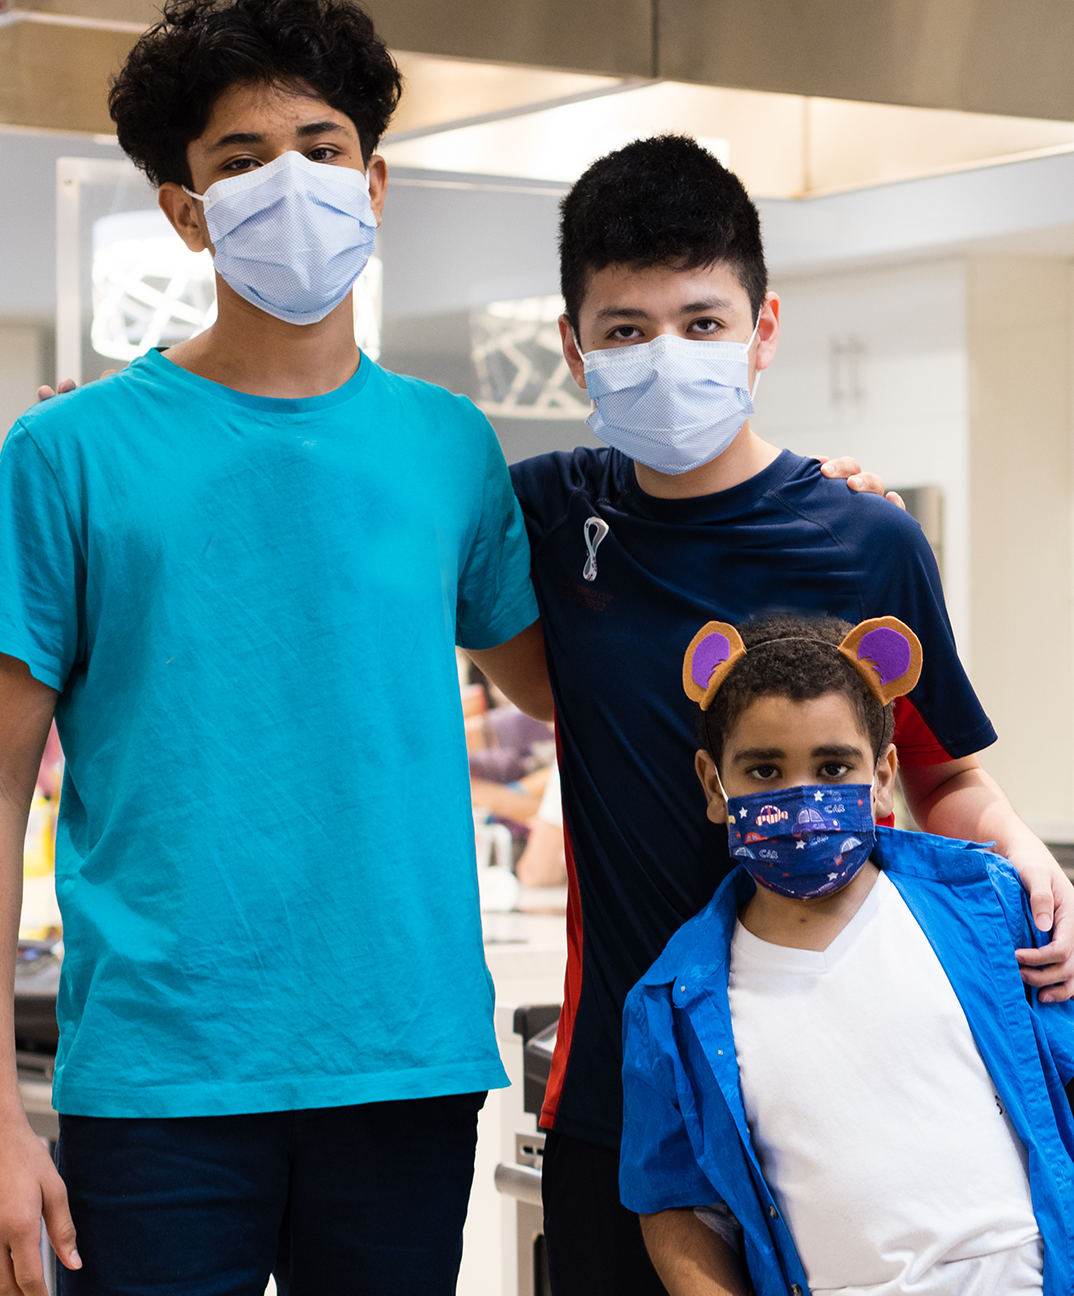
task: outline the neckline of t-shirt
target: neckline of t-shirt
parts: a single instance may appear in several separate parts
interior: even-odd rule
[[[633,462],[618,450],[611,452],[620,459],[618,466],[624,477],[624,488],[638,512],[660,520],[687,521],[722,515],[752,503],[766,493],[783,484],[800,466],[802,458],[784,448],[771,463],[748,479],[725,490],[706,495],[671,499],[649,495],[638,484]]]
[[[154,349],[132,362],[132,366],[147,363],[160,376],[194,389],[211,398],[265,413],[284,415],[306,414],[329,408],[349,401],[359,394],[365,386],[374,365],[365,353],[361,351],[359,365],[354,374],[339,388],[319,396],[293,399],[268,397],[242,392],[192,373],[171,361],[158,350]]]
[[[857,911],[843,929],[823,951],[807,950],[773,944],[758,937],[747,929],[737,919],[732,939],[733,953],[782,972],[805,974],[820,974],[831,970],[848,951],[878,912],[885,889],[893,886],[882,870]]]

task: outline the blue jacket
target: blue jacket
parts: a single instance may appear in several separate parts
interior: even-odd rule
[[[624,1021],[624,1124],[620,1176],[622,1201],[638,1214],[724,1201],[743,1226],[747,1267],[757,1296],[799,1296],[808,1291],[806,1276],[791,1235],[764,1179],[748,1131],[739,1081],[728,996],[729,952],[738,909],[754,891],[750,876],[739,868],[725,880],[708,906],[679,930],[627,999]],[[1044,1246],[1043,1296],[1070,1296],[1074,1288],[1074,1121],[1063,1085],[1074,1077],[1074,1004],[1042,1005],[1026,993],[1012,950],[1038,944],[1023,889],[1007,861],[974,844],[881,828],[872,858],[889,876],[928,938],[960,1002],[984,1062],[1027,1153],[1031,1195]]]

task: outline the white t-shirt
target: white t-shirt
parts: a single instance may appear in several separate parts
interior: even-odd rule
[[[882,873],[854,918],[824,952],[785,948],[760,940],[737,923],[731,949],[729,998],[745,1111],[763,1171],[793,1235],[813,1292],[893,1296],[897,1293],[1016,1293],[1041,1291],[1040,1240],[1032,1206],[1023,1146],[1009,1123],[953,990],[927,939],[891,881]]]

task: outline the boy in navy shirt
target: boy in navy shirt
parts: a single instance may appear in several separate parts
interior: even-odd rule
[[[697,813],[697,792],[678,776],[695,748],[688,700],[669,691],[675,650],[711,612],[732,623],[777,610],[861,619],[890,612],[915,627],[926,649],[923,677],[897,710],[895,735],[904,792],[917,822],[931,833],[996,842],[1030,889],[1038,926],[1049,927],[1055,897],[1058,929],[1051,949],[1020,952],[1025,979],[1055,999],[1071,993],[1070,886],[1040,841],[1023,825],[975,755],[996,738],[958,659],[933,555],[915,521],[880,498],[853,495],[815,462],[766,444],[749,427],[756,376],[775,358],[780,301],[769,292],[757,213],[738,180],[691,139],[667,136],[634,143],[594,163],[564,201],[561,236],[564,354],[576,379],[597,401],[591,425],[611,447],[545,455],[516,465],[511,472],[527,523],[557,716],[569,882],[567,979],[556,1053],[541,1123],[548,1131],[544,1167],[545,1219],[551,1277],[556,1296],[661,1292],[634,1218],[618,1204],[618,1152],[622,1127],[621,1026],[624,997],[680,925],[706,905],[720,870],[730,868],[723,834]]]
[[[953,1296],[970,1292],[1067,1296],[1074,1285],[1074,1123],[1064,1087],[1074,1074],[1074,1005],[1028,1003],[1013,951],[1034,938],[1026,897],[1007,861],[970,843],[873,826],[890,812],[896,767],[891,699],[911,690],[922,665],[917,636],[893,617],[863,623],[778,617],[734,627],[711,621],[693,637],[683,666],[684,691],[698,705],[703,747],[695,756],[712,823],[725,830],[736,867],[704,910],[682,928],[628,998],[624,1028],[623,1201],[639,1212],[650,1253],[671,1296],[773,1296],[810,1290],[847,1296]]]

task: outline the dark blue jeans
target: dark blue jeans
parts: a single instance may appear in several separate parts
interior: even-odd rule
[[[57,1163],[67,1186],[83,1269],[72,1273],[60,1267],[59,1290],[62,1296],[261,1296],[273,1272],[282,1296],[446,1296],[454,1294],[462,1247],[462,1231],[473,1173],[477,1118],[485,1093],[330,1108],[219,1117],[125,1119],[61,1116]]]

